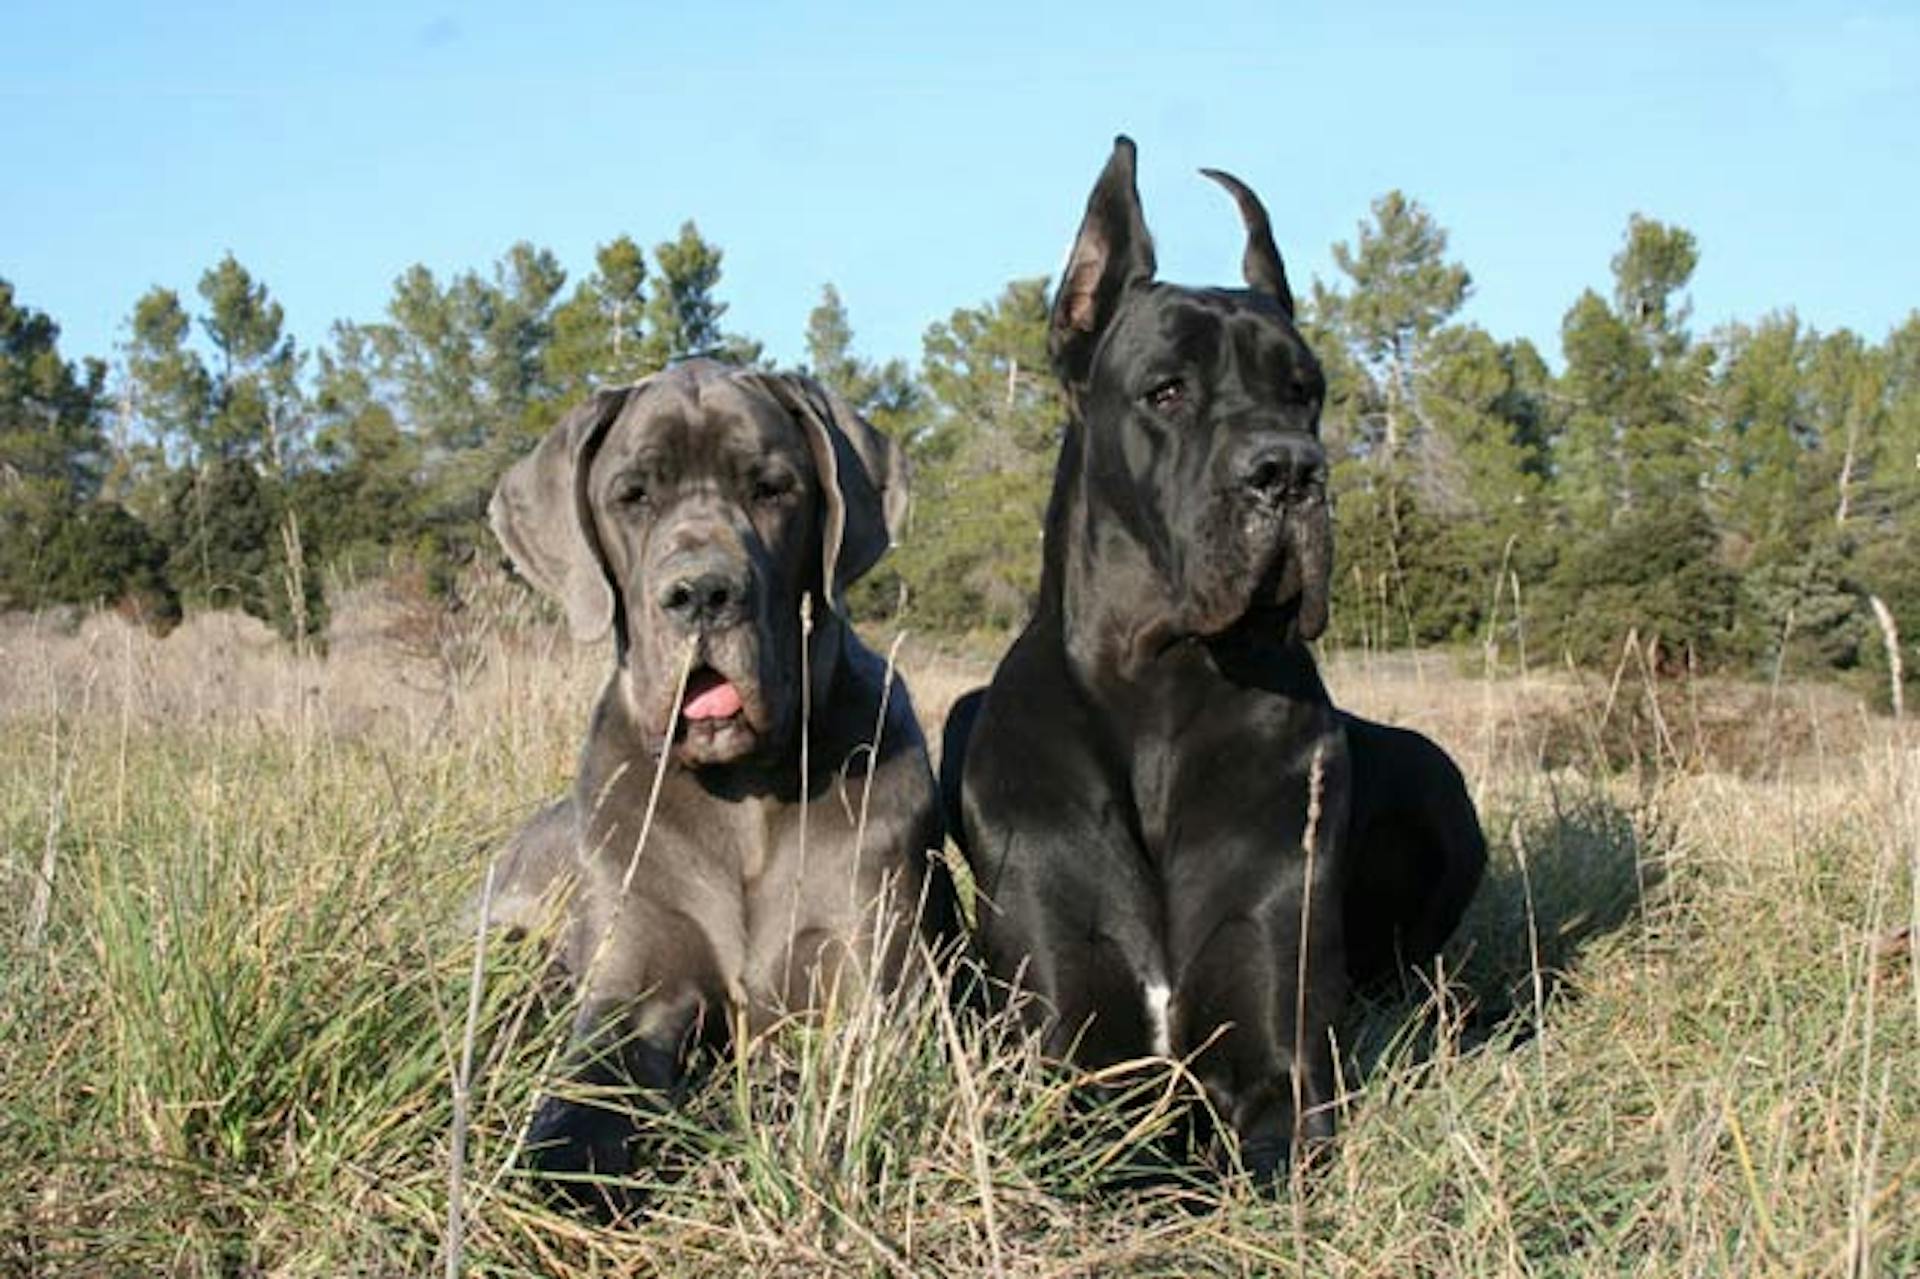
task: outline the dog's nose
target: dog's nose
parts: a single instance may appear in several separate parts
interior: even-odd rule
[[[1323,446],[1309,435],[1261,439],[1242,453],[1236,474],[1243,490],[1263,503],[1296,502],[1323,491],[1326,474],[1326,458]]]
[[[691,630],[717,630],[737,623],[744,619],[748,591],[744,577],[735,573],[713,569],[678,575],[668,582],[658,595],[659,606],[669,617]]]

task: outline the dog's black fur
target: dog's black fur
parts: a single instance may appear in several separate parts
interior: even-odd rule
[[[1244,289],[1192,289],[1160,283],[1135,187],[1133,143],[1121,137],[1092,194],[1053,306],[1049,346],[1071,408],[1045,529],[1043,574],[1036,613],[985,689],[956,705],[945,734],[943,790],[980,893],[977,947],[992,976],[1034,993],[1050,1051],[1092,1066],[1153,1054],[1187,1057],[1254,1172],[1280,1168],[1297,1141],[1330,1135],[1336,1075],[1328,1031],[1355,977],[1371,982],[1430,955],[1451,930],[1477,882],[1485,851],[1457,769],[1425,738],[1352,719],[1333,708],[1307,645],[1325,625],[1332,545],[1325,452],[1318,438],[1323,372],[1293,323],[1293,300],[1259,200],[1234,178],[1208,170],[1236,199],[1248,228]]]

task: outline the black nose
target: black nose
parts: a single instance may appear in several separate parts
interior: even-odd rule
[[[716,630],[735,624],[744,619],[748,592],[744,575],[715,569],[708,569],[674,576],[659,593],[657,600],[662,611],[683,626],[693,630]]]
[[[1326,456],[1320,441],[1304,435],[1260,439],[1241,454],[1236,475],[1243,490],[1260,502],[1271,505],[1301,501],[1323,492],[1326,475]]]

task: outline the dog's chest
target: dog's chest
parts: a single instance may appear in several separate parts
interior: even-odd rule
[[[1144,851],[1156,864],[1196,828],[1196,821],[1266,776],[1275,746],[1246,713],[1249,694],[1213,679],[1189,678],[1143,689],[1126,711],[1132,729],[1118,738],[1132,747],[1125,762],[1127,791]]]
[[[785,863],[793,856],[798,839],[793,812],[788,805],[750,796],[725,805],[696,806],[677,816],[674,842],[689,872],[700,879],[715,896],[734,902],[740,912],[771,880],[785,876]]]
[[[789,984],[785,970],[795,954],[795,938],[808,933],[842,938],[850,927],[851,903],[864,899],[854,883],[855,867],[847,862],[850,840],[836,805],[811,804],[804,813],[795,805],[751,798],[705,815],[705,820],[686,825],[677,832],[693,897],[704,904],[697,914],[724,980],[750,991],[777,990]]]

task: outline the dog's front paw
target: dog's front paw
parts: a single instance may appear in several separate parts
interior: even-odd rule
[[[1282,1185],[1296,1164],[1310,1170],[1328,1147],[1335,1132],[1334,1111],[1332,1106],[1307,1104],[1296,1125],[1294,1104],[1288,1088],[1264,1090],[1259,1104],[1243,1106],[1236,1123],[1239,1166],[1259,1189],[1271,1191]]]
[[[523,1164],[539,1176],[541,1190],[555,1200],[607,1222],[631,1216],[644,1208],[645,1192],[628,1179],[634,1170],[632,1143],[638,1131],[631,1116],[617,1110],[549,1096],[542,1100],[530,1125],[524,1146]]]

